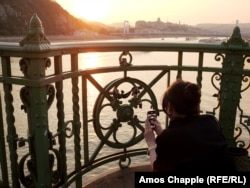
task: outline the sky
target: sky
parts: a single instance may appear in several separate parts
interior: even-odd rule
[[[211,23],[234,24],[238,20],[239,23],[250,23],[250,0],[54,0],[62,6],[66,10],[76,17],[85,19],[89,21],[97,21],[105,24],[109,24],[128,21],[131,26],[134,26],[135,22],[140,20],[149,21],[156,21],[158,17],[164,22],[170,22],[190,25],[194,25],[202,23]]]

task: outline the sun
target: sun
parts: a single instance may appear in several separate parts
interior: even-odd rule
[[[99,64],[100,58],[98,53],[84,53],[86,54],[81,54],[79,57],[81,63],[80,65],[82,69],[90,68],[94,68],[98,66]]]
[[[74,13],[77,17],[87,19],[85,20],[92,21],[100,21],[104,19],[107,15],[109,11],[109,4],[110,4],[108,0],[76,0],[74,6]]]

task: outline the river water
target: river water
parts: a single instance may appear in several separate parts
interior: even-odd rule
[[[177,65],[177,60],[178,54],[173,52],[131,52],[133,58],[132,65]],[[79,69],[89,69],[97,67],[115,66],[119,66],[119,59],[120,53],[116,52],[108,53],[97,53],[79,54]],[[203,75],[202,86],[202,95],[201,110],[206,111],[210,111],[217,106],[218,102],[216,98],[212,96],[218,92],[212,85],[211,80],[212,73],[207,73]],[[16,118],[15,124],[17,128],[17,134],[21,137],[27,138],[27,119],[24,111],[20,108],[22,104],[19,95],[21,88],[20,86],[13,86],[14,103],[15,109],[14,114]],[[67,79],[64,83],[64,96],[65,120],[71,120],[73,115],[72,110],[72,106],[71,81]],[[91,120],[93,113],[93,108],[99,92],[93,85],[88,84],[88,116]],[[74,143],[72,138],[67,140],[67,163],[68,173],[74,170],[74,153]],[[184,43],[182,42],[197,43],[198,39],[191,40],[188,41],[184,38],[157,38],[153,39],[130,39],[131,41],[146,42],[150,41]],[[112,73],[112,75],[102,74],[97,74],[93,76],[103,87],[114,79],[123,77],[123,73]],[[149,83],[155,75],[159,74],[159,71],[145,71],[141,72],[137,72],[129,73],[129,76],[141,79],[146,83]],[[55,134],[57,129],[57,121],[56,102],[54,102],[49,110],[49,127],[52,133]],[[103,166],[85,176],[85,181],[95,177],[101,172],[105,172],[107,169],[119,167],[117,161]],[[183,53],[183,65],[198,65],[198,53]],[[164,79],[154,86],[154,90],[159,106],[161,103],[161,98],[163,93],[166,88],[166,79]],[[250,93],[249,89],[242,93],[242,98],[244,101],[241,106],[245,113],[243,114],[250,115],[250,111],[249,107],[250,101],[249,95]],[[214,58],[215,54],[206,54],[204,57],[204,66],[209,66],[220,67],[222,62],[217,62]],[[89,127],[90,151],[91,153],[98,143],[98,139],[95,134],[92,126],[90,125]],[[192,82],[196,82],[197,73],[190,72],[186,73],[183,73],[182,78]],[[17,66],[13,66],[13,75],[22,76],[19,65],[19,59],[12,58],[16,65]],[[136,164],[150,161],[147,156],[141,156],[132,160],[132,164]],[[63,56],[64,70],[70,70],[70,56]],[[126,128],[122,128],[121,139],[125,142],[127,135],[131,134],[130,130],[126,130]],[[114,116],[111,111],[109,111],[103,116],[104,122]],[[18,153],[21,155],[27,153],[27,145],[24,147],[18,148]],[[144,119],[146,118],[146,112],[148,109],[140,112],[139,118]],[[165,123],[165,117],[162,113],[158,119],[163,123]],[[53,74],[53,65],[45,72],[48,74]],[[176,77],[176,71],[171,74],[171,80],[174,81]],[[143,141],[137,145],[139,147],[147,147]],[[100,155],[105,155],[105,153],[109,151],[103,150]],[[1,87],[2,103],[3,101],[3,92]]]

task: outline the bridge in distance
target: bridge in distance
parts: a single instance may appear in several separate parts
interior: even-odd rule
[[[161,38],[178,37],[223,37],[227,38],[231,36],[231,34],[211,33],[170,33],[152,34],[153,33],[147,34],[129,33],[123,34],[125,33],[112,33],[113,36],[117,36],[125,38]],[[246,35],[246,34],[243,35],[242,33],[242,38],[250,38],[250,34]]]

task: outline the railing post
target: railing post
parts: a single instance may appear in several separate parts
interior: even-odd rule
[[[242,73],[244,65],[244,55],[236,50],[230,50],[231,47],[239,47],[239,50],[249,45],[241,37],[240,28],[236,26],[230,38],[227,42],[221,44],[228,47],[228,51],[223,59],[223,68],[221,77],[220,96],[220,107],[219,120],[222,127],[224,133],[228,141],[230,146],[235,146],[236,144],[234,137],[235,124],[236,120],[237,113],[237,109],[240,101],[241,95]]]
[[[27,81],[28,84],[21,89],[20,94],[23,103],[23,107],[28,117],[28,123],[29,159],[27,158],[21,160],[27,160],[27,164],[30,175],[30,180],[26,183],[24,179],[22,183],[29,187],[31,186],[38,187],[51,187],[51,159],[49,153],[50,144],[51,144],[49,128],[48,123],[48,109],[50,105],[51,99],[50,88],[54,86],[45,85],[43,82],[45,77],[45,72],[46,68],[50,65],[50,60],[41,56],[42,53],[48,51],[50,47],[50,42],[46,39],[40,19],[35,14],[31,19],[27,35],[20,43],[20,44],[27,55],[20,60],[20,66],[25,78],[29,81]]]
[[[2,178],[2,183],[0,179],[0,188],[1,186],[5,187],[9,187],[8,184],[9,184],[8,173],[7,166],[6,151],[5,147],[4,132],[4,127],[3,118],[2,109],[1,92],[0,95],[0,149],[0,163]]]
[[[10,167],[12,172],[17,172],[17,173],[11,173],[12,185],[14,187],[20,187],[20,184],[18,178],[18,166],[17,143],[17,138],[18,136],[16,130],[15,124],[14,107],[13,103],[12,84],[10,83],[5,83],[3,84],[4,94],[4,98],[6,115],[7,129],[7,140],[9,148],[10,164],[11,162]],[[10,57],[1,57],[2,65],[3,76],[6,77],[11,77],[11,64]]]

